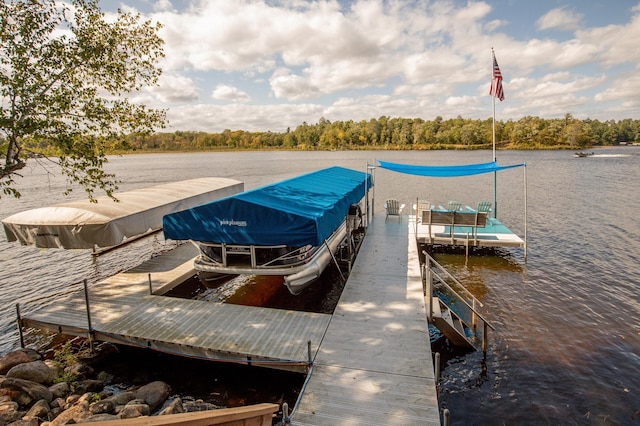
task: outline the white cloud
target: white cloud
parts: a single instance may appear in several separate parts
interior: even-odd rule
[[[628,70],[640,62],[640,50],[635,46],[640,38],[640,3],[631,9],[628,19],[606,25],[587,27],[585,18],[574,0],[568,0],[569,6],[549,10],[538,21],[534,15],[518,22],[508,14],[495,12],[492,0],[463,3],[446,0],[418,0],[414,2],[370,0],[339,1],[335,0],[293,0],[266,2],[210,0],[171,2],[165,0],[145,7],[151,19],[162,21],[166,57],[161,65],[167,74],[151,93],[168,108],[173,124],[183,129],[190,125],[207,126],[213,131],[234,128],[276,130],[316,121],[323,116],[331,120],[368,119],[381,116],[454,117],[487,118],[490,114],[490,98],[487,93],[491,72],[491,46],[495,48],[503,76],[507,98],[499,107],[504,119],[533,115],[582,111],[593,118],[606,118],[615,105],[629,115],[640,113],[635,73]],[[518,38],[511,32],[523,25],[530,30],[571,30],[564,38]],[[214,99],[230,101],[232,105],[184,105],[207,100],[210,94]],[[217,117],[195,122],[191,107],[204,117]],[[606,102],[607,108],[599,108],[597,102]]]
[[[582,14],[563,8],[556,8],[551,10],[537,20],[537,25],[540,30],[555,29],[572,31],[580,28],[580,25],[583,18]]]
[[[152,94],[156,96],[159,101],[165,103],[180,103],[194,101],[198,99],[197,88],[193,80],[190,78],[183,75],[175,74],[162,74],[159,79],[159,86],[148,89]]]
[[[213,99],[229,101],[234,102],[247,102],[251,100],[250,96],[245,92],[235,87],[228,85],[222,84],[218,84],[212,93],[212,97]]]

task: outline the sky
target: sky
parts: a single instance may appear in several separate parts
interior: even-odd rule
[[[432,120],[436,117],[486,119],[493,117],[493,99],[489,94],[492,71],[492,48],[503,77],[504,101],[495,100],[496,119],[503,121],[526,117],[561,118],[568,114],[579,119],[617,120],[640,117],[640,0],[487,0],[483,1],[429,0],[404,1],[400,0],[269,0],[259,1],[225,0],[103,0],[99,5],[107,15],[119,8],[162,23],[165,57],[159,64],[163,71],[158,86],[134,94],[131,100],[167,110],[168,130],[218,132],[233,130],[284,132],[304,123],[315,124],[322,118],[330,121],[367,120],[384,116]]]

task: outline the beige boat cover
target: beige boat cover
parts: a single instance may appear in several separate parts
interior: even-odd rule
[[[15,214],[2,220],[8,242],[18,241],[23,245],[32,245],[43,248],[89,249],[97,247],[105,248],[121,244],[126,240],[162,228],[162,219],[164,215],[186,209],[244,191],[244,182],[225,178],[207,177],[166,184],[114,194],[119,203],[106,196],[96,197],[97,203],[92,203],[87,199],[30,210]]]

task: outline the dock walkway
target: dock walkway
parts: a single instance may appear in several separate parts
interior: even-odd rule
[[[90,326],[84,294],[81,290],[47,306],[24,310],[21,327],[33,327],[65,334],[86,336],[91,330],[96,340],[151,348],[178,355],[241,363],[294,371],[308,372],[310,358],[314,362],[292,416],[295,425],[381,425],[440,425],[433,365],[423,294],[413,218],[385,222],[383,216],[376,216],[370,226],[336,309],[333,315],[243,306],[166,297],[150,293],[149,277],[155,294],[194,275],[193,262],[196,250],[190,243],[89,287]]]
[[[383,425],[440,425],[438,405],[429,335],[428,331],[413,217],[402,216],[402,221],[393,218],[385,223],[384,216],[376,216],[370,225],[360,251],[316,357],[298,405],[291,416],[294,425]]]

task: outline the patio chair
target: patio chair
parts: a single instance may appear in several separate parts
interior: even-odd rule
[[[429,201],[417,199],[416,203],[413,207],[416,212],[416,218],[418,222],[421,221],[422,216],[424,211],[427,211],[431,209],[431,205]]]
[[[449,201],[448,204],[447,209],[450,211],[457,211],[462,210],[462,203],[458,201]]]
[[[477,211],[480,212],[484,212],[488,213],[491,212],[491,208],[492,204],[490,201],[480,201],[477,206]]]
[[[389,199],[385,201],[384,206],[386,210],[386,214],[385,221],[387,221],[390,216],[397,216],[401,222],[402,218],[402,211],[406,204],[400,204],[399,200],[393,199]]]

